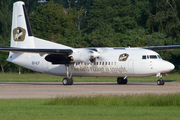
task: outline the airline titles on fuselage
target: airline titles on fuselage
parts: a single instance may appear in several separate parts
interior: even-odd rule
[[[94,72],[92,71],[99,72],[103,72],[112,73],[116,73],[114,72],[119,73],[128,72],[126,68],[122,66],[120,67],[116,66],[118,67],[113,67],[109,66],[111,67],[101,66],[103,67],[96,66],[82,65],[77,65],[79,66],[75,66],[74,71],[87,71],[87,72],[91,71]]]

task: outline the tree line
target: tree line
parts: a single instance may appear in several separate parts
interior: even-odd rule
[[[79,0],[51,0],[44,4],[37,3],[37,0],[24,0],[26,6],[34,36],[54,42],[77,48],[82,47],[129,47],[151,46],[174,45],[180,45],[180,4],[179,0],[125,0]],[[0,4],[0,46],[9,46],[10,42],[11,21],[12,13],[12,4],[17,0],[2,0]],[[180,50],[174,50],[172,51],[157,51],[162,57],[162,58],[171,62],[176,66],[175,70],[172,72],[178,72],[180,65],[179,61],[180,57]],[[0,62],[2,71],[9,72],[15,72],[19,70],[19,66],[9,63],[4,60],[8,57],[8,53],[0,52]],[[33,72],[22,67],[21,72]]]

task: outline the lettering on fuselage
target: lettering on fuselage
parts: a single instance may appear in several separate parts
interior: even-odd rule
[[[88,71],[95,72],[99,72],[114,73],[122,73],[127,72],[126,68],[121,66],[121,67],[116,66],[118,67],[110,67],[112,66],[108,67],[104,66],[100,67],[101,66],[96,66],[82,65],[77,65],[79,66],[75,66],[74,71],[85,71],[90,72]]]
[[[32,61],[32,65],[39,65],[40,63],[40,61]]]

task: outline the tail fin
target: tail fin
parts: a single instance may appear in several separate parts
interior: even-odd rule
[[[34,39],[33,35],[29,21],[28,16],[26,11],[24,2],[18,1],[20,2],[15,2],[13,6],[13,13],[12,22],[11,39],[11,47],[28,48],[34,48]]]
[[[71,47],[63,45],[48,41],[34,37],[32,32],[30,24],[26,10],[24,2],[18,1],[20,2],[15,2],[13,6],[12,26],[11,35],[11,47],[22,48],[35,48],[52,49],[71,49]]]

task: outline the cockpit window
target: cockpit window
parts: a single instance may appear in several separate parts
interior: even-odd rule
[[[161,59],[160,55],[144,55],[143,54],[142,59],[159,59],[157,58]]]
[[[146,55],[144,55],[143,54],[142,59],[146,59]]]
[[[150,55],[150,59],[157,59],[157,56],[155,55]]]
[[[162,59],[160,55],[157,55],[159,59]]]

